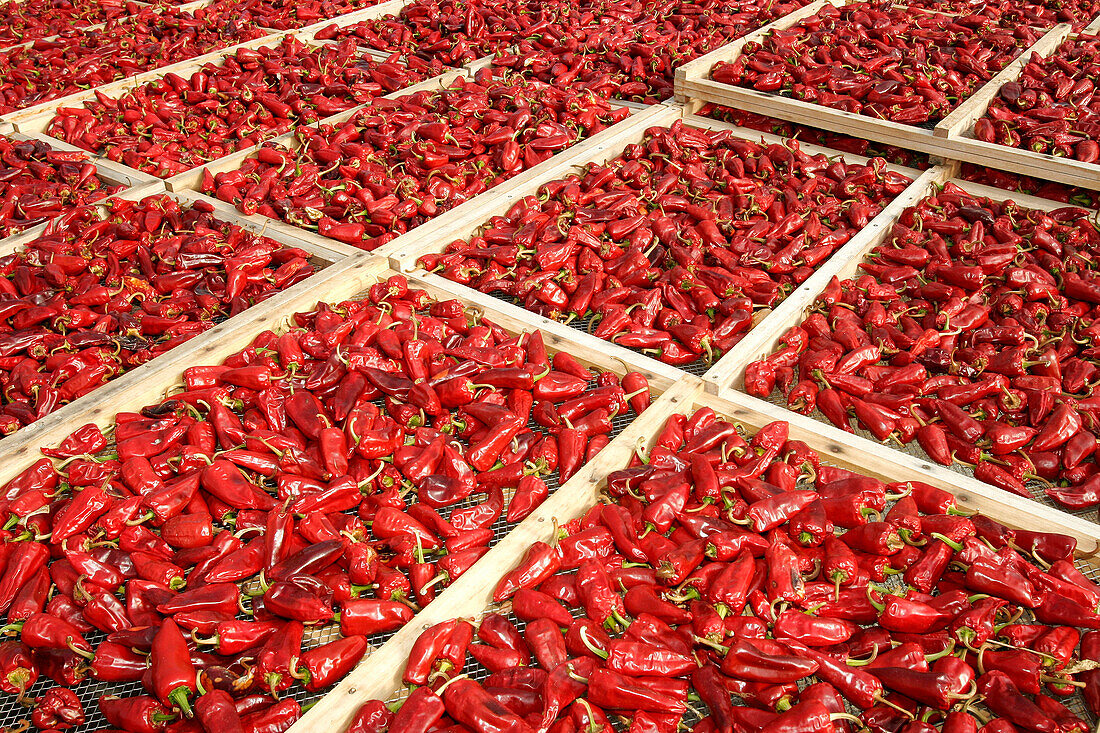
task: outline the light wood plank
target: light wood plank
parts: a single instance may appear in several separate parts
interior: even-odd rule
[[[916,127],[848,112],[772,93],[722,83],[709,79],[687,80],[683,86],[687,96],[752,112],[776,117],[858,137],[864,137],[928,152],[928,148],[935,142],[931,131]]]
[[[1034,54],[1045,56],[1056,50],[1072,31],[1072,26],[1066,22],[1056,26],[1041,37],[1018,57],[979,89],[936,125],[933,131],[936,137],[951,137],[971,128],[976,121],[984,115],[1004,84],[1017,79]]]
[[[547,328],[540,318],[503,301],[473,291],[474,297],[467,297],[470,293],[456,292],[453,283],[437,276],[421,273],[412,273],[407,276],[410,286],[426,290],[434,299],[445,300],[457,298],[476,309],[505,330],[515,333],[526,331],[541,330],[549,352],[566,351],[585,364],[623,375],[627,370],[638,372],[645,376],[653,390],[660,393],[668,390],[684,377],[684,373],[671,369],[653,369],[653,360],[624,349],[625,353],[607,349],[601,340],[599,348],[593,348],[583,333],[573,330],[564,331],[554,328]]]
[[[1070,158],[1038,153],[1028,149],[1005,146],[980,140],[973,136],[972,130],[967,130],[951,140],[951,144],[955,149],[953,155],[977,164],[1030,176],[1094,190],[1100,190],[1100,164],[1083,162]]]
[[[987,143],[963,135],[947,138],[937,137],[929,130],[829,108],[823,106],[770,93],[723,84],[707,79],[684,82],[685,94],[690,97],[836,132],[922,152],[948,159],[954,159],[1100,191],[1100,166]]]
[[[869,224],[838,250],[792,293],[776,307],[704,375],[708,391],[714,393],[729,387],[739,387],[743,380],[745,367],[750,363],[771,353],[782,336],[790,327],[798,324],[833,277],[845,278],[855,271],[866,255],[889,234],[895,222],[904,210],[929,194],[935,186],[944,183],[957,172],[957,165],[933,167],[921,174],[909,187],[886,206]]]
[[[490,54],[474,60],[462,66],[463,69],[467,72],[468,76],[473,77],[474,73],[482,69],[491,68],[494,59],[494,55]],[[616,100],[612,100],[613,105]]]

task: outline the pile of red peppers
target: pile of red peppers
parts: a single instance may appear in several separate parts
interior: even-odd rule
[[[224,4],[238,13],[252,20],[258,26],[278,30],[289,30],[311,25],[330,18],[354,12],[359,9],[377,4],[374,0],[246,0],[242,2],[229,2]]]
[[[1007,191],[1022,193],[1091,209],[1100,208],[1100,191],[1078,188],[1031,177],[999,171],[987,167],[964,163],[959,176],[965,180],[992,186]]]
[[[535,36],[549,31],[554,23],[565,17],[596,17],[592,10],[585,13],[569,2],[531,2],[527,0],[504,0],[488,2],[484,0],[412,0],[397,13],[341,27],[334,25],[319,31],[317,39],[341,39],[349,37],[372,49],[418,57],[425,60],[437,60],[448,66],[458,67],[501,50],[523,38]]]
[[[700,111],[701,115],[781,136],[800,140],[842,151],[869,157],[881,157],[891,163],[922,170],[931,166],[927,155],[866,140],[782,120],[715,105],[707,105]],[[959,176],[963,180],[980,183],[1011,192],[1017,192],[1092,209],[1100,207],[1100,192],[1075,187],[963,162]]]
[[[789,95],[797,99],[845,111],[908,124],[937,123],[1041,36],[1028,26],[979,15],[954,16],[937,13],[919,13],[882,3],[860,2],[838,7],[827,3],[818,13],[787,30],[772,30],[761,43],[749,42],[735,61],[717,63],[710,74],[718,82]]]
[[[453,281],[518,300],[530,312],[565,321],[592,316],[589,330],[596,336],[679,365],[716,357],[736,344],[752,326],[757,312],[774,306],[909,184],[909,178],[887,170],[881,158],[868,165],[851,165],[802,152],[796,143],[764,145],[736,137],[732,133],[691,127],[678,120],[669,127],[649,128],[643,142],[628,145],[621,156],[604,165],[587,165],[585,172],[544,184],[536,195],[520,199],[505,216],[491,219],[477,238],[453,242],[443,253],[422,256],[418,264]]]
[[[5,70],[0,82],[0,114],[36,105],[97,86],[265,35],[257,26],[238,20],[234,8],[198,8],[192,12],[166,7],[156,8],[142,7],[134,14],[111,19],[102,30],[76,32],[64,38],[38,40],[0,52],[0,68]]]
[[[461,77],[444,90],[419,92],[394,99],[375,99],[346,122],[298,128],[299,147],[294,151],[273,143],[266,144],[239,169],[212,175],[205,170],[201,191],[233,204],[243,213],[266,215],[370,251],[557,153],[625,118],[630,112],[589,94],[580,95],[516,77],[493,79],[487,70],[481,70],[472,81]]]
[[[1082,29],[1100,14],[1100,0],[1017,0],[1009,4],[989,4],[981,0],[916,0],[906,5],[917,8],[931,9],[947,13],[977,14],[1040,28],[1052,27],[1059,23],[1070,23],[1076,31]]]
[[[0,689],[25,707],[26,724],[51,733],[90,724],[133,733],[283,733],[302,716],[301,699],[323,693],[462,575],[607,445],[618,426],[650,407],[645,376],[596,370],[546,346],[539,331],[511,333],[459,300],[439,300],[394,274],[352,300],[297,313],[218,365],[191,365],[161,402],[78,428],[0,489]],[[1072,537],[1010,528],[960,507],[951,493],[917,481],[890,483],[833,466],[776,421],[752,435],[707,408],[669,418],[652,444],[607,478],[599,504],[529,551],[496,587],[491,614],[433,625],[411,647],[404,700],[366,702],[348,733],[864,733],[1089,733],[1073,695],[1100,717],[1100,586],[1077,569]],[[55,110],[47,134],[163,179],[262,143],[237,171],[203,172],[201,191],[233,205],[370,251],[628,117],[615,98],[652,104],[671,96],[675,68],[804,5],[804,1],[411,0],[396,14],[318,32],[315,45],[291,37],[126,91]],[[1079,513],[1100,507],[1100,264],[1100,225],[1074,205],[1046,212],[974,196],[951,183],[906,210],[852,278],[832,281],[774,353],[747,366],[744,390],[884,441],[919,445],[933,461],[968,466],[979,481]],[[714,362],[912,182],[885,162],[927,169],[927,155],[711,105],[699,114],[872,158],[865,166],[682,123],[651,129],[614,159],[545,184],[467,239],[420,258],[420,267],[675,366]],[[313,274],[310,254],[217,220],[209,203],[115,199],[86,155],[0,137],[0,238],[48,221],[44,235],[0,259],[0,435],[8,435]],[[897,122],[926,126],[943,118],[1058,21],[1084,26],[1100,0],[1024,0],[1004,9],[972,0],[916,0],[926,13],[877,0],[824,8],[713,68],[712,79]],[[190,11],[111,0],[29,0],[0,5],[0,49],[0,100],[0,115],[281,30],[300,28],[371,5],[374,0],[220,0]],[[973,130],[978,139],[1091,163],[1100,162],[1099,36],[1075,36],[1003,88]],[[1093,208],[1100,194],[966,165],[963,178]],[[493,65],[438,91],[381,97],[490,54]],[[93,683],[141,688],[127,697],[105,693],[86,710],[80,695]],[[362,105],[346,122],[321,122]],[[292,145],[269,141],[295,129]]]
[[[1100,159],[1100,98],[1094,99],[1100,79],[1100,36],[1083,34],[1067,40],[1055,51],[1046,58],[1034,55],[1025,66],[1018,78],[1003,85],[989,107],[986,115],[975,123],[973,134],[981,140],[1090,163]]]
[[[1099,327],[1100,285],[1091,255],[1100,245],[1100,232],[1083,209],[1068,207],[1046,212],[975,197],[949,182],[942,190],[903,212],[888,238],[860,266],[862,275],[842,282],[834,279],[819,297],[810,316],[783,336],[783,348],[746,369],[745,390],[763,398],[778,390],[791,408],[807,414],[816,409],[835,425],[852,433],[852,418],[878,440],[916,441],[933,460],[946,466],[958,462],[972,466],[976,478],[1016,494],[1031,497],[1027,482],[1035,480],[1045,495],[1066,509],[1083,510],[1100,505],[1100,464],[1095,462],[1098,400],[1093,388],[1100,375],[1093,335]]]
[[[207,205],[184,209],[170,196],[153,196],[137,202],[115,198],[106,202],[102,213],[94,206],[79,207],[48,223],[44,234],[0,259],[0,434],[8,435],[191,338],[313,273],[308,254],[212,218]]]
[[[6,237],[47,221],[63,213],[94,202],[119,191],[123,186],[107,186],[97,175],[97,168],[84,154],[57,151],[40,141],[19,141],[0,136],[0,233],[0,237]]]
[[[370,287],[364,298],[295,314],[289,331],[264,333],[220,365],[187,367],[181,389],[138,413],[118,413],[106,436],[94,423],[81,427],[0,490],[6,522],[0,560],[0,611],[8,618],[0,648],[0,689],[22,697],[40,676],[60,685],[57,716],[86,714],[63,693],[87,680],[142,683],[144,695],[100,698],[99,712],[111,726],[138,733],[281,732],[299,716],[298,703],[284,694],[295,683],[315,693],[345,676],[367,651],[367,637],[395,631],[484,554],[504,523],[520,522],[547,498],[553,477],[562,483],[609,442],[613,419],[646,410],[651,395],[642,374],[593,373],[566,353],[548,354],[539,331],[512,335],[457,301],[434,301],[396,274]],[[323,626],[336,638],[319,646],[303,641]]]
[[[427,630],[412,647],[402,680],[413,690],[401,703],[368,702],[358,711],[348,733],[458,731],[675,733],[684,726],[700,733],[828,733],[858,730],[936,733],[1086,732],[1090,727],[1061,701],[1080,691],[1092,713],[1100,712],[1100,588],[1072,564],[1076,541],[1063,535],[1017,530],[959,508],[951,492],[919,482],[888,483],[829,465],[803,442],[789,439],[787,422],[770,423],[749,439],[707,407],[668,420],[650,451],[607,477],[602,502],[564,527],[559,539],[535,543],[496,588],[494,599],[508,604],[475,622],[450,619]]]
[[[494,65],[511,69],[555,86],[594,91],[604,96],[651,104],[673,96],[674,69],[806,4],[797,0],[785,2],[717,2],[702,4],[689,0],[677,0],[670,3],[616,3],[588,24],[561,23],[547,29],[536,38],[519,39],[515,51],[498,52]]]
[[[63,34],[68,31],[82,29],[121,16],[137,12],[139,6],[120,0],[37,0],[10,1],[0,4],[0,47],[12,46],[35,39]]]
[[[420,63],[416,69],[402,65],[396,57],[381,63],[358,49],[351,41],[311,47],[289,35],[276,48],[239,49],[220,63],[209,62],[187,79],[172,73],[114,99],[100,93],[80,107],[61,107],[47,127],[47,134],[142,171],[164,179],[284,133],[296,126],[339,114],[379,96],[394,92],[442,72],[441,64]]]
[[[354,37],[371,48],[440,60],[455,67],[493,53],[496,68],[514,71],[555,86],[594,92],[602,96],[651,103],[671,97],[675,67],[710,51],[805,4],[799,0],[777,3],[687,2],[657,3],[640,1],[588,4],[579,7],[566,3],[540,3],[534,8],[526,2],[455,4],[414,0],[396,14],[342,28],[334,26],[319,33],[318,38]]]

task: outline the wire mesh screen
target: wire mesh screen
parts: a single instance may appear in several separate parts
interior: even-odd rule
[[[101,713],[98,702],[100,696],[109,695],[128,697],[148,694],[139,682],[102,682],[87,675],[73,690],[77,695],[84,709],[86,720],[84,724],[66,730],[70,733],[87,733],[111,727]],[[29,706],[35,699],[57,684],[42,674],[26,695],[27,705],[22,705],[14,695],[0,695],[0,731],[18,727],[24,719],[29,721],[34,708]],[[309,631],[303,641],[303,649],[310,649],[339,637],[338,626],[330,626]],[[280,693],[280,698],[293,698],[304,707],[324,696],[328,689],[310,693],[299,685],[295,685]],[[84,635],[94,649],[106,638],[106,634],[98,631]],[[372,648],[380,643],[373,636],[370,640]]]

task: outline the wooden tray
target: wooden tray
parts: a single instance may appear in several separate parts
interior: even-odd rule
[[[439,218],[389,243],[374,253],[388,256],[393,267],[403,272],[416,272],[418,258],[426,254],[441,252],[453,241],[474,236],[491,217],[504,214],[517,200],[536,193],[542,184],[568,175],[587,163],[604,163],[618,156],[627,145],[641,141],[647,128],[668,126],[678,119],[692,127],[714,130],[730,130],[747,139],[769,143],[782,142],[781,137],[689,114],[687,106],[678,104],[656,105],[581,143]],[[814,274],[799,286],[769,314],[761,318],[737,345],[701,374],[709,391],[716,392],[758,355],[762,343],[771,344],[787,329],[791,313],[800,312],[824,287],[835,272],[834,262],[869,251],[889,229],[907,205],[925,195],[932,185],[947,180],[954,171],[954,167],[937,167],[925,172],[888,164],[888,169],[909,175],[915,181],[863,229],[817,268]],[[582,332],[577,336],[595,345],[631,353],[650,364],[651,369],[672,369],[673,373],[684,374],[686,370],[671,366]],[[868,158],[801,142],[800,148],[808,153],[842,157],[852,163],[866,163]],[[453,281],[448,286],[468,299],[495,298]],[[544,329],[570,328],[533,314]]]
[[[164,365],[182,363],[177,373],[177,378],[187,366],[195,363],[194,351],[204,343],[240,343],[228,351],[218,351],[223,356],[244,346],[240,339],[250,340],[254,332],[248,330],[252,320],[248,318],[269,310],[272,304],[289,293],[308,292],[318,277],[337,270],[348,262],[347,253],[328,247],[319,247],[310,242],[278,237],[275,232],[264,232],[262,226],[230,220],[255,233],[262,233],[290,246],[301,247],[312,254],[311,262],[319,269],[314,275],[225,321],[204,333],[132,370],[0,440],[0,485],[17,474],[26,463],[26,456],[36,454],[39,448],[58,442],[80,425],[99,419],[105,421],[123,408],[119,399],[129,398],[131,407],[139,407],[153,400],[175,382],[165,383],[160,374]],[[12,252],[41,234],[41,228],[33,228],[3,240],[0,255]],[[160,182],[128,189],[115,196],[122,199],[139,200],[147,196],[165,193]],[[311,299],[310,306],[318,300],[317,295],[306,295],[302,303]],[[187,196],[176,195],[184,205],[193,200]],[[303,305],[295,310],[306,310],[309,306]]]
[[[791,327],[801,323],[833,275],[841,280],[856,277],[860,266],[869,252],[889,236],[893,221],[886,221],[857,247],[846,246],[823,265],[811,280],[821,275],[813,292],[799,290],[773,312],[772,317],[782,314],[781,318],[768,318],[738,345],[744,347],[735,363],[732,359],[723,370],[713,369],[706,377],[715,381],[719,393],[727,397],[736,394],[768,407],[771,414],[804,417],[785,408],[785,398],[774,394],[768,401],[756,400],[743,394],[745,368],[752,362],[771,354],[778,348],[780,337]],[[907,200],[894,212],[896,216],[901,210],[933,192],[932,187],[947,180],[973,195],[997,201],[1013,201],[1023,207],[1049,212],[1065,206],[1059,202],[1007,191],[949,177],[955,168],[954,164],[931,169],[924,174],[924,192],[912,187],[902,196]],[[931,461],[915,441],[897,448],[871,440],[865,440],[873,446],[878,460],[899,455],[918,461],[927,469],[956,481],[963,480],[974,482],[971,469],[962,464],[945,467]],[[1001,496],[1001,501],[1015,505],[1040,503],[1050,509],[1092,525],[1100,537],[1100,518],[1096,508],[1070,513],[1058,507],[1038,489],[1033,489],[1034,502],[983,484],[987,489]],[[847,433],[836,428],[819,413],[814,412],[820,430],[826,430],[838,440]],[[870,435],[857,426],[856,430],[862,435]],[[1093,217],[1100,217],[1100,212],[1092,212]]]
[[[399,11],[409,0],[390,0],[384,3],[298,29],[285,31],[274,31],[256,39],[224,47],[189,59],[153,69],[119,80],[22,109],[0,116],[0,122],[17,123],[39,115],[48,114],[51,118],[57,108],[63,106],[80,106],[83,99],[94,98],[94,91],[119,88],[127,90],[155,80],[167,73],[172,72],[183,75],[207,62],[216,62],[240,49],[279,44],[283,36],[291,35],[304,42],[312,41],[321,29],[333,25],[344,26]],[[198,0],[194,2],[170,7],[167,9],[188,11],[210,4],[212,0]],[[102,30],[103,25],[84,30]]]
[[[1061,24],[1048,31],[1000,72],[966,99],[950,114],[931,128],[914,126],[844,111],[774,93],[722,83],[709,78],[712,68],[717,62],[731,62],[740,56],[746,42],[762,40],[770,31],[790,28],[815,13],[827,3],[843,7],[845,0],[819,0],[679,68],[675,80],[675,99],[679,101],[700,100],[921,152],[945,159],[954,159],[1100,191],[1100,165],[1083,163],[982,142],[968,134],[975,120],[982,116],[1002,85],[1017,77],[1034,52],[1044,56],[1055,50],[1071,31],[1069,24]]]

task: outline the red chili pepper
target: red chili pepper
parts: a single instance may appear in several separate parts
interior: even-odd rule
[[[164,728],[166,722],[173,718],[165,707],[153,697],[146,695],[123,698],[112,695],[104,695],[99,698],[99,708],[109,725],[142,733],[153,733]]]
[[[518,566],[502,578],[494,592],[494,600],[499,601],[505,600],[521,588],[533,588],[556,572],[561,566],[561,557],[556,547],[551,546],[544,543],[534,543],[528,550]]]
[[[240,715],[230,694],[224,690],[212,689],[199,696],[195,702],[195,715],[204,728],[236,732],[244,730],[240,719]]]
[[[342,678],[356,666],[368,649],[366,637],[352,635],[303,652],[298,661],[305,671],[304,687],[311,691],[326,688]],[[295,677],[300,673],[295,672]]]
[[[189,697],[196,691],[196,682],[195,671],[183,636],[174,622],[167,618],[162,624],[153,642],[150,667],[153,692],[166,705],[171,705],[181,709],[190,716],[190,706]]]

